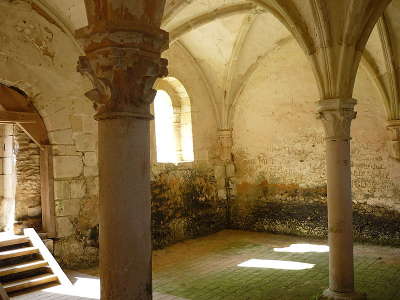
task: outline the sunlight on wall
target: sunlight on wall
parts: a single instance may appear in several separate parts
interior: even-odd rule
[[[311,264],[298,262],[289,261],[273,260],[251,259],[238,265],[238,267],[258,268],[271,269],[292,270],[302,270],[314,268],[315,264]]]
[[[282,248],[274,248],[275,253],[276,252],[285,252],[304,253],[311,252],[322,253],[329,252],[329,246],[324,245],[304,244],[293,244],[288,247]]]
[[[156,138],[157,158],[157,162],[168,163],[177,163],[176,142],[174,131],[174,114],[173,110],[172,101],[169,95],[165,91],[159,90],[156,95],[154,102],[155,126]]]
[[[14,152],[14,148],[13,125],[0,124],[0,143],[1,149],[0,166],[0,185],[1,183],[0,195],[2,199],[0,202],[0,231],[4,231],[13,233],[14,229],[16,207],[15,206],[16,178],[16,156]]]

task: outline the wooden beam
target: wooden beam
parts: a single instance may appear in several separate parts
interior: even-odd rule
[[[0,123],[36,123],[37,121],[37,114],[32,112],[25,112],[5,111],[0,111]]]
[[[44,123],[41,117],[31,102],[27,97],[8,87],[0,84],[0,104],[5,111],[11,112],[34,113],[34,122],[16,122],[27,135],[37,144],[41,147],[44,145],[48,145],[49,141],[46,128]],[[1,118],[0,121],[1,124]]]
[[[48,139],[47,132],[43,130],[43,126],[36,122],[34,123],[17,123],[17,124],[29,137],[32,141],[33,141],[42,149],[44,145],[48,145],[49,143]],[[37,122],[43,122],[41,120]]]
[[[48,145],[44,145],[40,152],[40,165],[41,187],[41,196],[42,218],[43,231],[47,233],[47,237],[52,238],[56,237],[55,205],[54,196],[54,188],[53,167],[53,163],[52,148]]]

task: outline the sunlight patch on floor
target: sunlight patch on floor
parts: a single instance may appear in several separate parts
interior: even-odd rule
[[[100,299],[100,281],[98,278],[82,277],[78,276],[73,278],[74,283],[73,284],[73,288],[56,287],[43,290],[43,292],[52,294],[56,294],[73,296],[77,296],[90,299]]]
[[[238,265],[238,267],[257,268],[271,269],[292,270],[302,270],[314,268],[315,264],[311,264],[291,261],[273,260],[254,259],[250,259],[250,260],[244,262]]]

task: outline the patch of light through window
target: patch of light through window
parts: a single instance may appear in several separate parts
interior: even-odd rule
[[[159,90],[156,95],[154,102],[155,127],[156,137],[157,161],[163,163],[177,163],[176,144],[176,140],[174,132],[174,128],[173,124],[174,114],[171,97],[165,91]]]

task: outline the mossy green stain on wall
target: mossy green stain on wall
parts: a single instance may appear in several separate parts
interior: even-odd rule
[[[225,202],[219,199],[217,193],[215,179],[211,170],[196,168],[184,168],[171,166],[154,176],[151,183],[152,201],[152,228],[153,248],[157,249],[165,247],[175,242],[189,238],[193,238],[213,233],[226,228],[226,206]]]
[[[232,229],[259,231],[323,238],[327,236],[328,223],[327,216],[327,197],[326,186],[310,188],[302,188],[296,185],[270,184],[265,180],[258,183],[252,184],[245,182],[237,185],[237,194],[232,207]],[[359,203],[353,203],[353,232],[355,240],[387,245],[400,246],[400,213],[385,207],[376,206]]]
[[[295,184],[286,184],[270,183],[261,175],[255,183],[243,182],[236,185],[236,195],[231,200],[231,219],[227,221],[227,207],[224,199],[218,199],[216,182],[212,169],[192,167],[184,168],[172,165],[153,176],[151,188],[152,192],[152,225],[153,245],[154,249],[163,248],[178,241],[201,236],[216,232],[223,229],[238,229],[265,232],[279,233],[322,238],[327,237],[327,193],[326,186],[321,186],[305,188]],[[359,203],[353,203],[353,220],[354,236],[356,240],[388,245],[400,246],[400,214],[387,208]]]

